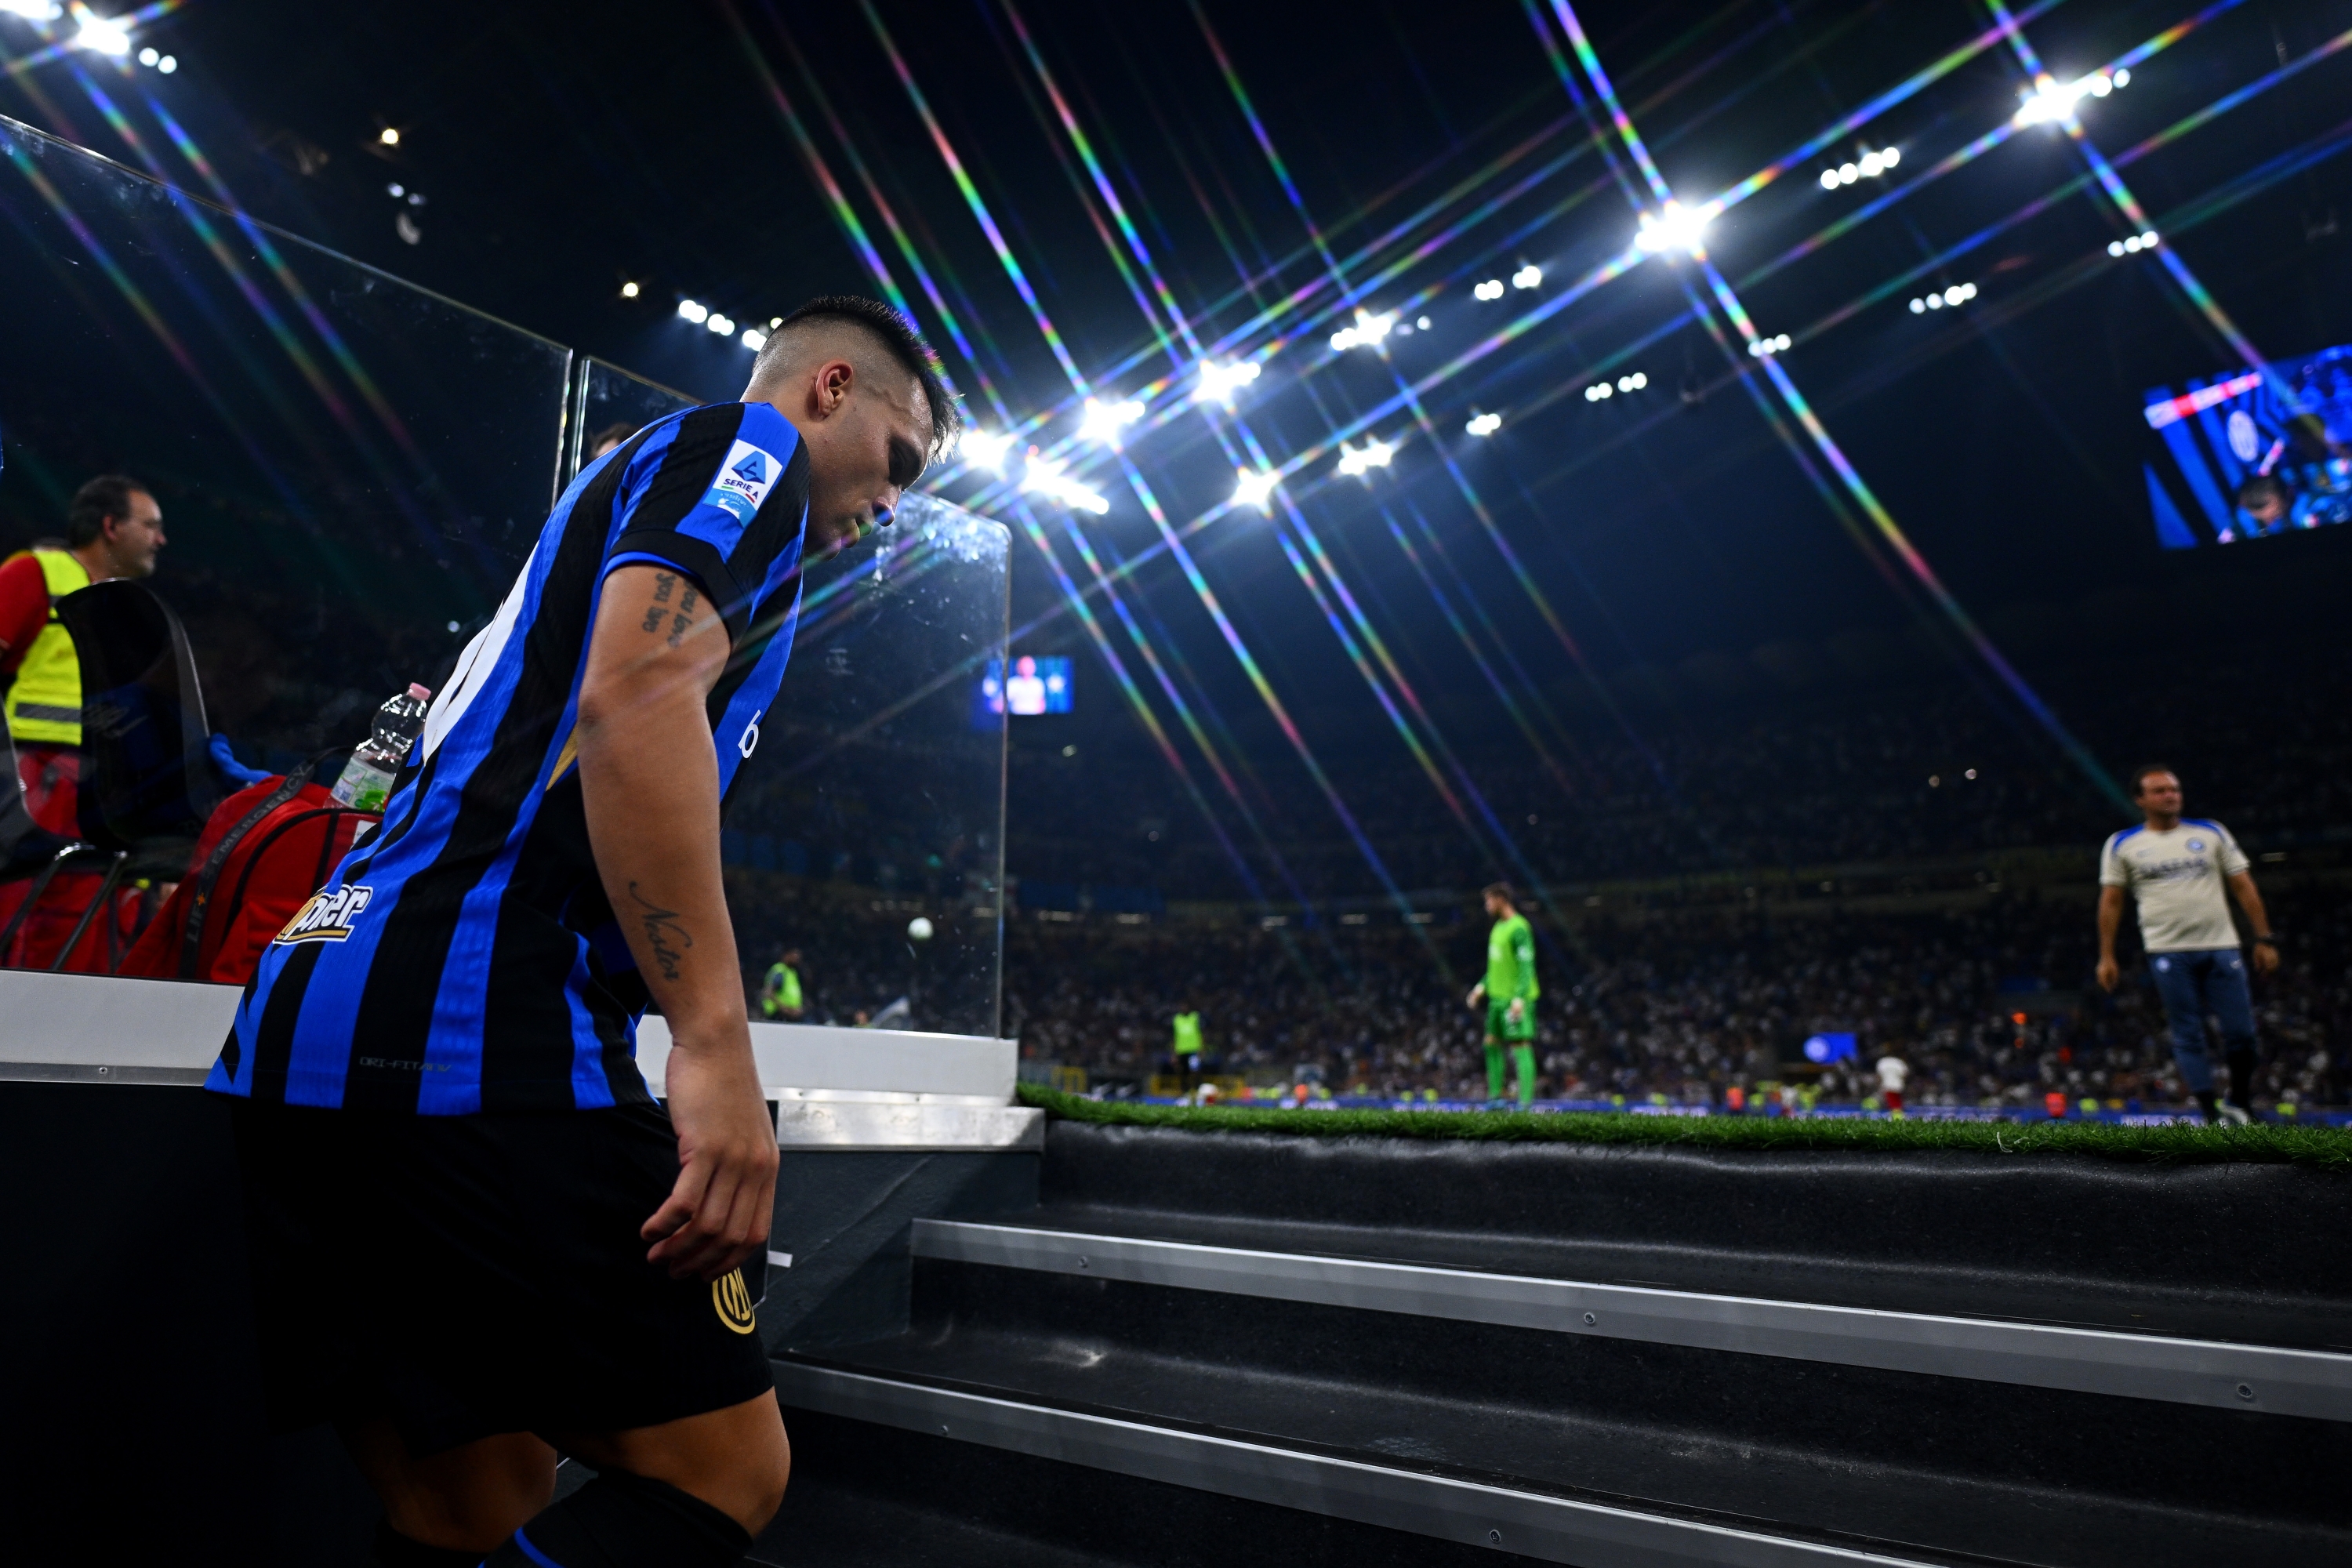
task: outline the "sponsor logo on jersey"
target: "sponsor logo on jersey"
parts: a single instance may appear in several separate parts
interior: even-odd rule
[[[751,1298],[740,1267],[712,1283],[711,1290],[714,1308],[721,1322],[730,1330],[739,1334],[750,1334],[757,1327]]]
[[[314,893],[274,939],[275,944],[294,944],[317,942],[342,942],[350,936],[353,923],[373,899],[373,889],[361,884]]]
[[[2186,847],[2192,853],[2203,851],[2206,847],[2203,840],[2193,837],[2188,840]]]
[[[740,524],[749,525],[782,471],[783,464],[769,452],[739,439],[733,442],[715,480],[703,498],[704,503],[730,512]]]

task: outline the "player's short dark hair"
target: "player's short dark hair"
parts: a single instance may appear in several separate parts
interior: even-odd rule
[[[1517,900],[1512,886],[1507,881],[1500,881],[1487,885],[1482,891],[1482,897],[1498,898],[1516,906]]]
[[[946,389],[939,358],[909,319],[889,305],[866,296],[838,294],[815,297],[789,313],[772,330],[755,363],[754,381],[766,374],[782,351],[783,341],[796,326],[822,321],[842,321],[863,329],[888,350],[894,359],[919,380],[929,412],[931,429],[927,458],[936,460],[953,446],[962,426],[961,413]]]
[[[2143,785],[2145,779],[2153,774],[2161,773],[2170,774],[2178,781],[2178,771],[2168,763],[2146,763],[2134,770],[2129,776],[2131,796],[2137,799],[2144,792]]]
[[[68,548],[81,548],[100,539],[106,520],[124,521],[131,516],[131,498],[135,494],[152,494],[143,483],[125,474],[110,474],[90,479],[77,490],[68,506],[67,521]]]
[[[2237,506],[2249,510],[2262,500],[2275,500],[2284,504],[2289,500],[2290,493],[2283,481],[2273,475],[2259,474],[2250,478],[2239,488],[2235,497]]]

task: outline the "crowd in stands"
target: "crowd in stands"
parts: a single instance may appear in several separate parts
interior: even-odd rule
[[[1547,735],[1548,761],[1514,733],[1439,769],[1470,822],[1465,828],[1421,770],[1403,755],[1327,756],[1327,770],[1397,887],[1469,887],[1495,876],[1575,884],[1712,871],[1939,858],[2019,846],[2074,845],[2087,852],[2119,824],[2117,806],[2043,733],[1950,679],[1918,689],[1792,702],[1718,704],[1681,713],[1577,722],[1575,744]],[[2112,688],[2129,673],[2106,669],[2053,683],[2091,751],[2119,767],[2160,757],[2182,773],[2192,812],[2221,816],[2243,841],[2282,847],[2352,822],[2352,708],[2338,700],[2352,658],[2338,652],[2277,680],[2258,662],[2235,661],[2169,677],[2162,703],[2116,703]],[[1015,758],[1010,869],[1035,881],[1150,884],[1167,900],[1245,898],[1245,882],[1156,756],[1087,759],[1081,772],[1051,754]],[[1294,884],[1318,897],[1381,894],[1380,878],[1278,737],[1245,750],[1255,764],[1239,782],[1280,863],[1211,784],[1209,793],[1259,887],[1279,900]],[[1517,860],[1500,847],[1479,799],[1516,843]],[[1026,798],[1051,798],[1051,812],[1024,813]]]
[[[2093,984],[2093,892],[2063,896],[1992,896],[1972,910],[1902,913],[1674,910],[1540,931],[1539,1092],[1549,1098],[1726,1103],[1728,1089],[1801,1081],[1827,1101],[1858,1103],[1873,1091],[1869,1064],[1890,1049],[1911,1065],[1911,1104],[2040,1107],[2050,1092],[2152,1107],[2185,1103],[2158,1004],[2143,969],[2132,964],[2112,997]],[[1299,930],[1156,928],[1117,932],[1065,925],[1019,925],[1008,938],[1007,1020],[1029,1061],[1085,1068],[1095,1084],[1137,1085],[1169,1068],[1170,1021],[1178,1010],[1200,1010],[1214,1070],[1264,1083],[1311,1082],[1331,1094],[1485,1099],[1479,1020],[1464,1003],[1484,954],[1485,921],[1467,910],[1456,924]],[[2271,905],[2288,942],[2281,972],[2255,987],[2263,1048],[2257,1103],[2343,1104],[2352,1097],[2352,990],[2342,960],[2352,922],[2332,888],[2278,892]],[[1802,1042],[1825,1032],[1857,1035],[1858,1056],[1822,1069],[1803,1061]]]

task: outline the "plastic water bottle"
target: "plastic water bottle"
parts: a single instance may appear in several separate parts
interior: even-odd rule
[[[395,777],[422,728],[432,692],[421,684],[411,684],[404,692],[387,700],[374,716],[372,736],[356,748],[332,791],[334,801],[364,811],[382,811]]]

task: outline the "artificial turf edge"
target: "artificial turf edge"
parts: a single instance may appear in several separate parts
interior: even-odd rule
[[[2242,1126],[2126,1126],[2100,1122],[2045,1121],[2017,1123],[1937,1121],[1646,1115],[1618,1112],[1461,1112],[1350,1109],[1317,1110],[1228,1106],[1191,1107],[1097,1100],[1024,1081],[1017,1086],[1019,1101],[1055,1118],[1097,1125],[1169,1129],[1198,1132],[1255,1132],[1328,1137],[1384,1137],[1568,1142],[1757,1152],[1978,1152],[2000,1155],[2067,1154],[2156,1163],[2281,1163],[2340,1173],[2352,1173],[2352,1130],[2258,1123]]]

